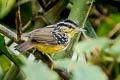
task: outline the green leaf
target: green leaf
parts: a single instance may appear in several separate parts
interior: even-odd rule
[[[22,69],[26,76],[26,80],[58,80],[58,75],[47,67],[47,65],[46,65],[41,62],[40,63],[29,60],[24,59],[24,60],[26,64],[27,65],[22,66]]]
[[[114,44],[109,48],[105,50],[105,51],[114,56],[120,56],[120,35],[114,42]]]
[[[96,66],[87,64],[80,64],[78,68],[78,69],[75,70],[73,76],[73,80],[107,80],[107,78],[100,68]]]
[[[15,0],[0,0],[0,19],[1,19],[7,15],[12,8],[15,2]]]
[[[4,55],[1,55],[0,58],[0,65],[2,69],[3,72],[7,72],[9,69],[11,65],[11,64],[10,60]]]
[[[84,28],[85,28],[86,31],[82,33],[84,34],[82,35],[86,36],[86,35],[91,38],[97,38],[97,34],[96,34],[94,29],[91,24],[90,21],[87,21]]]
[[[72,80],[108,80],[104,72],[98,67],[94,65],[86,63],[81,62],[77,62],[66,59],[67,60],[61,60],[57,62],[56,67],[63,68],[67,69],[68,71],[72,72],[73,76],[72,75]]]
[[[107,47],[110,42],[111,44],[111,40],[104,38],[100,38],[98,39],[93,39],[79,42],[79,43],[74,46],[74,51],[79,54],[79,53],[83,52],[87,52],[85,53],[89,52],[95,48],[106,48]]]
[[[5,42],[4,36],[0,34],[0,42],[1,40],[0,45],[0,52],[1,50],[3,54],[4,52],[4,55],[8,57],[12,62],[19,66],[21,66],[23,64],[22,61],[18,58],[19,57],[13,54],[15,53],[13,53],[6,47]]]

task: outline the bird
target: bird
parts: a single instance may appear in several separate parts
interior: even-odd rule
[[[16,48],[19,52],[24,52],[33,48],[34,48],[43,53],[48,54],[57,53],[66,49],[74,35],[80,31],[84,31],[86,30],[77,26],[79,25],[75,24],[77,23],[73,21],[68,19],[64,19],[66,20],[59,21],[58,23],[51,25],[49,25],[45,27],[36,29],[30,32],[26,33],[25,33],[21,36],[26,37],[30,38],[26,41],[22,43],[17,45]]]

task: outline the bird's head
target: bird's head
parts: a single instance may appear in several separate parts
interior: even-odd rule
[[[78,25],[74,22],[71,20],[66,19],[66,20],[61,21],[57,23],[57,28],[58,26],[60,30],[68,35],[69,38],[72,38],[75,34],[76,33],[80,31],[86,31],[82,28],[78,27]]]

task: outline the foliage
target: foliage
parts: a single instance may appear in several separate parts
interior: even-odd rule
[[[26,76],[26,80],[38,80],[36,79],[43,80],[58,80],[58,76],[55,72],[50,70],[47,66],[47,65],[42,63],[38,63],[34,61],[26,60],[28,59],[24,58],[25,65],[21,67],[21,68],[24,72]],[[34,70],[33,71],[33,69],[34,69]]]
[[[98,36],[103,36],[109,33],[114,27],[114,26],[120,22],[119,19],[120,21],[120,15],[119,17],[120,14],[118,13],[116,14],[110,14],[110,17],[109,15],[101,25],[100,23],[100,26],[97,31],[98,32]],[[107,27],[106,28],[106,26],[107,26]]]
[[[2,69],[3,72],[5,72],[9,70],[11,63],[10,61],[6,56],[2,55],[0,57],[0,65]]]
[[[91,12],[89,11],[91,6],[92,0],[0,0],[0,80],[56,80],[110,80],[120,80],[120,6],[119,8],[120,1],[118,0],[96,0],[92,6]],[[53,64],[50,58],[49,58],[45,55],[37,51],[31,50],[24,53],[20,53],[15,50],[16,43],[18,44],[22,42],[23,41],[17,40],[16,36],[21,36],[18,34],[13,33],[15,32],[19,33],[19,29],[18,31],[15,29],[21,26],[16,26],[16,23],[20,25],[22,25],[22,32],[28,32],[36,28],[39,28],[52,24],[66,18],[70,19],[76,22],[80,27],[84,27],[86,30],[85,32],[79,33],[74,37],[70,43],[70,44],[67,49],[57,54],[54,54],[50,55],[53,60],[54,58],[54,60],[56,64]],[[9,29],[12,33],[7,33]],[[10,48],[11,46],[15,47],[11,50]],[[17,12],[21,14],[17,15],[16,14]],[[21,17],[21,21],[23,22],[20,22],[20,16]],[[88,17],[88,21],[86,22],[87,17]],[[84,61],[80,59],[84,59],[86,61]],[[89,18],[88,16],[89,13]]]
[[[19,66],[23,64],[22,63],[18,57],[14,55],[15,54],[11,52],[5,45],[5,41],[4,36],[3,37],[0,33],[0,41],[1,41],[0,45],[0,49],[4,54],[5,55],[14,63]]]
[[[15,2],[15,0],[10,0],[7,2],[4,0],[0,0],[0,19],[1,19],[7,15],[12,8]]]
[[[106,76],[99,67],[96,66],[88,63],[80,62],[72,61],[68,59],[63,59],[65,60],[59,60],[57,63],[56,67],[62,68],[67,70],[73,74],[72,79],[73,80],[107,80],[107,77]],[[95,72],[97,73],[93,73],[93,71]]]

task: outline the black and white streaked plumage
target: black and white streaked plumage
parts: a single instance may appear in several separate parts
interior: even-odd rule
[[[71,39],[75,34],[76,33],[79,31],[83,31],[83,29],[78,27],[76,23],[70,20],[65,20],[61,21],[55,24],[47,26],[46,27],[37,29],[25,34],[22,35],[30,38],[30,40],[28,40],[28,41],[21,44],[16,47],[16,49],[20,51],[21,52],[23,52],[30,49],[34,47],[38,49],[40,51],[46,53],[52,53],[57,52],[61,50],[67,46]],[[46,51],[45,49],[50,49]],[[43,48],[44,46],[44,50]],[[62,49],[59,49],[60,48]]]
[[[54,37],[57,41],[58,44],[63,44],[64,45],[68,43],[69,41],[68,37],[64,32],[63,34],[60,32],[52,32],[54,36]]]

